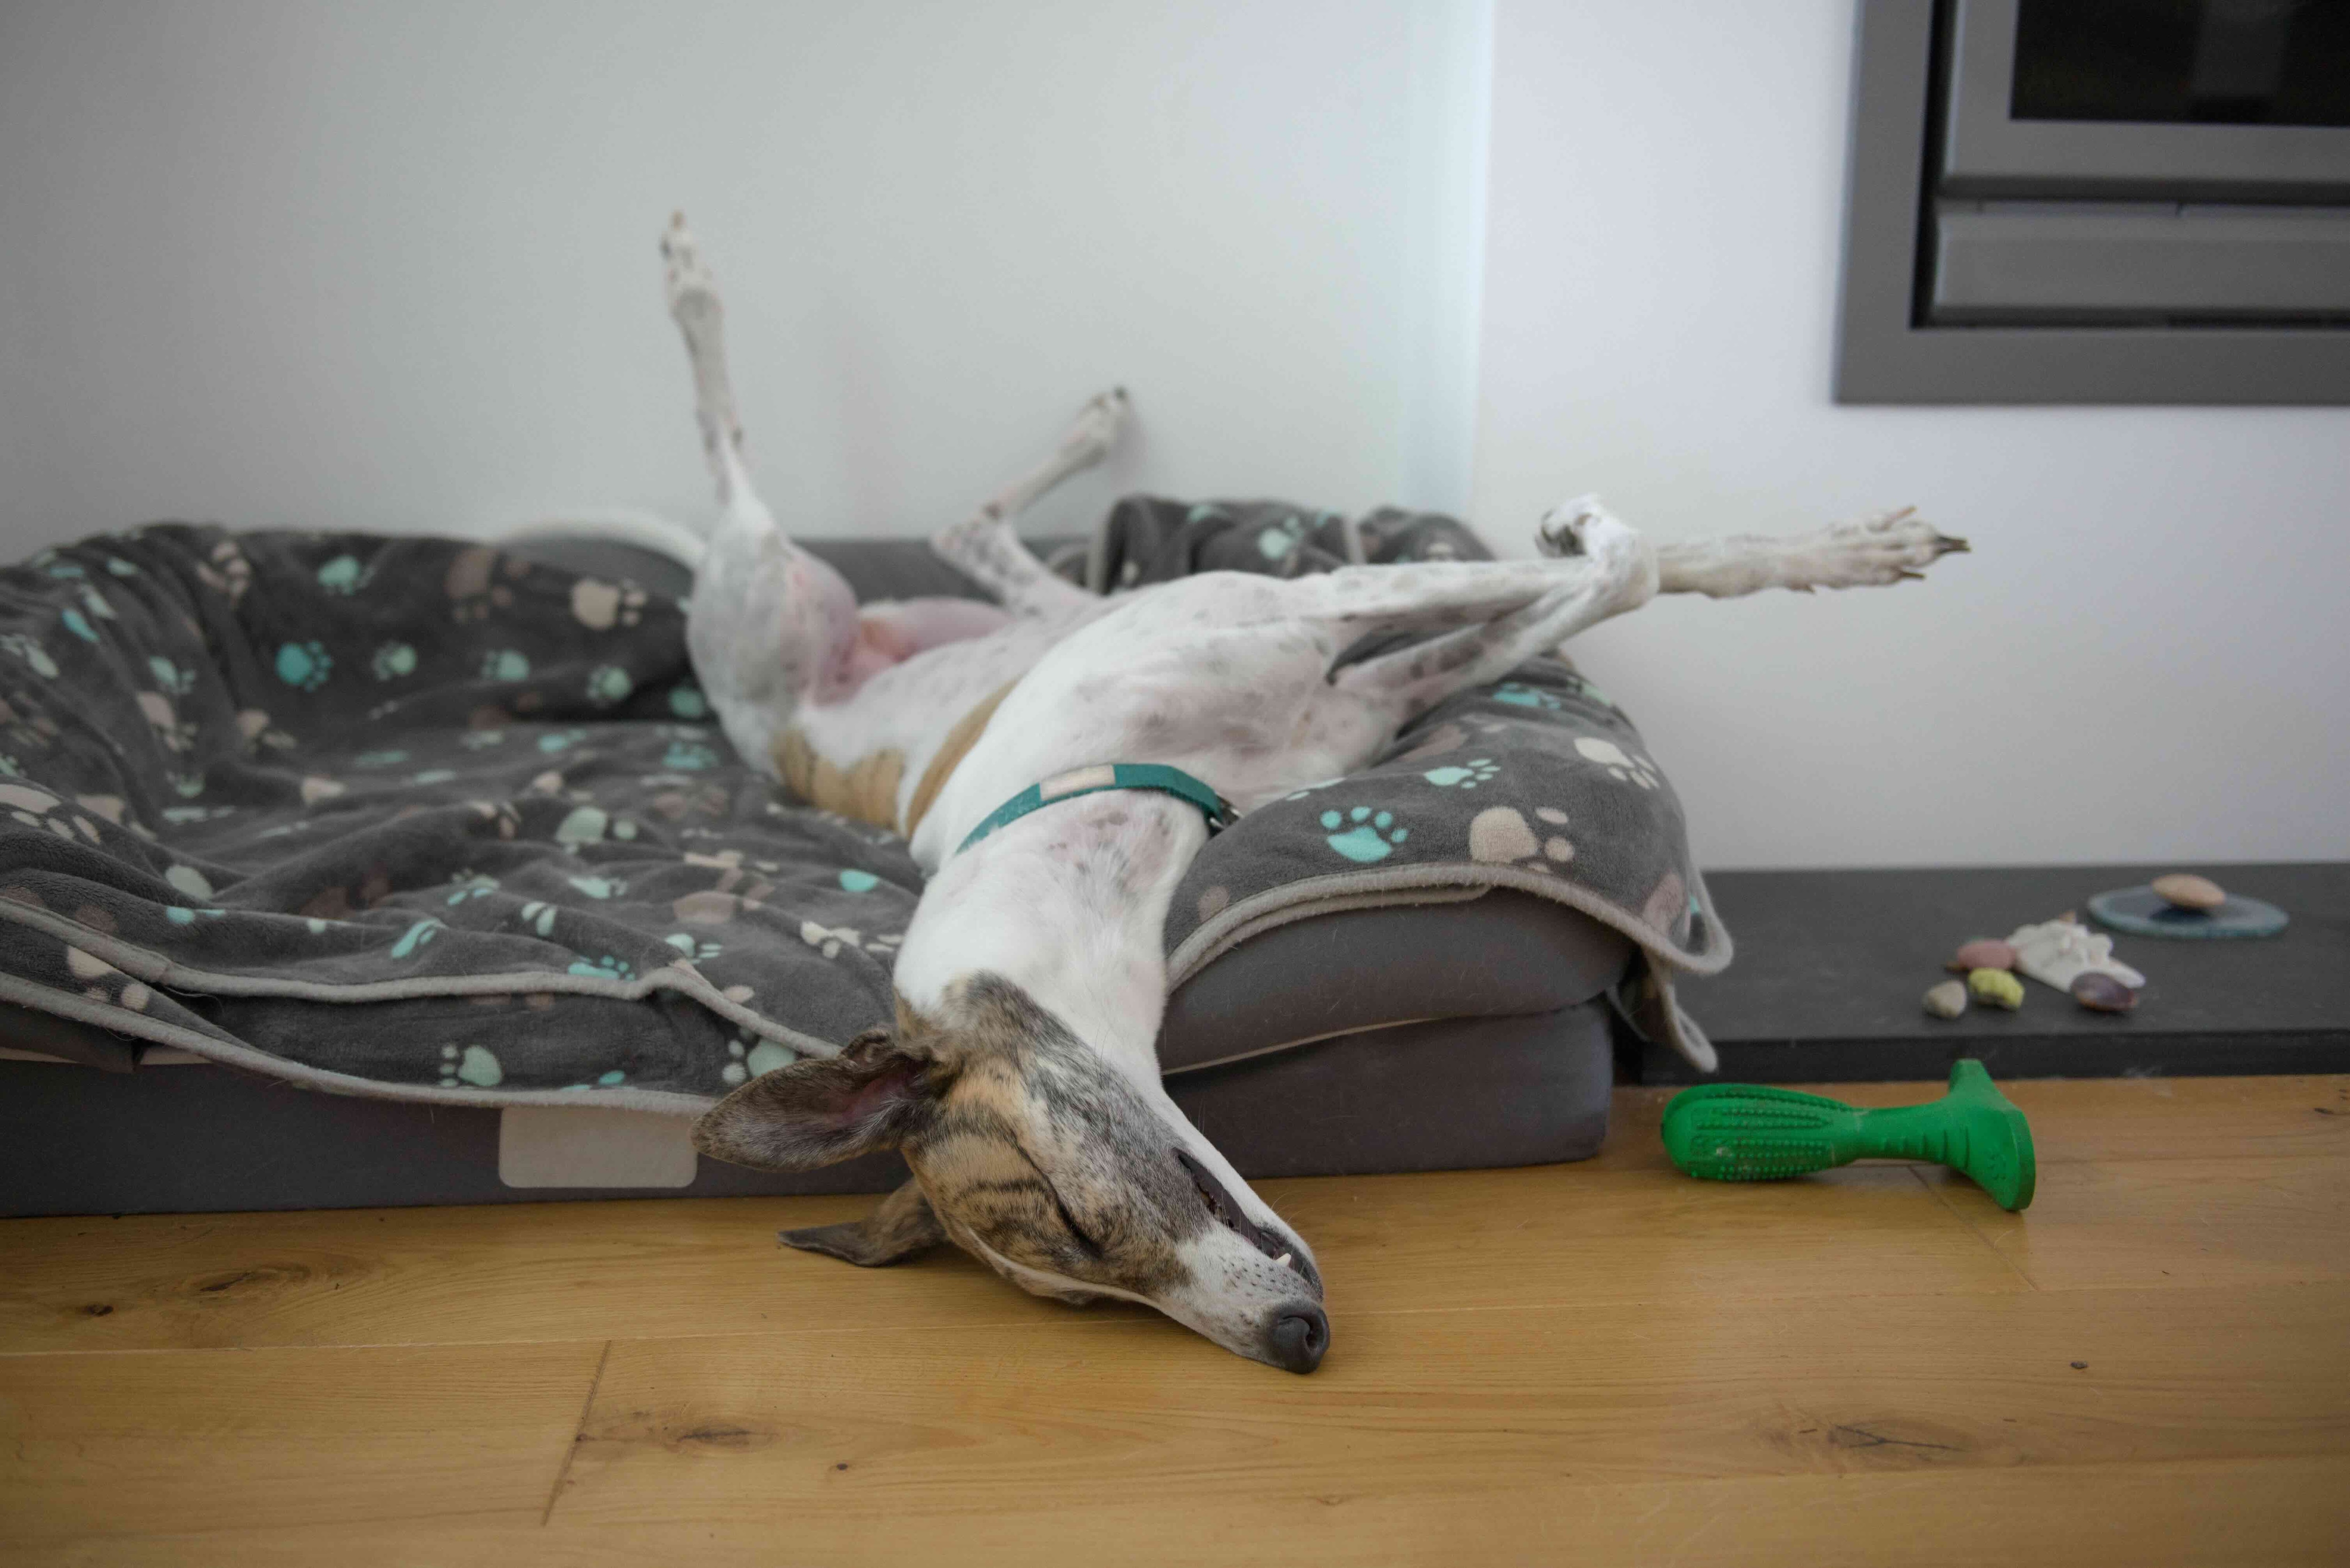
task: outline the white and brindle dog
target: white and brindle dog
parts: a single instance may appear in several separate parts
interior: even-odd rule
[[[789,1233],[790,1243],[870,1267],[951,1239],[1024,1289],[1076,1303],[1105,1296],[1146,1303],[1234,1352],[1296,1372],[1315,1369],[1330,1340],[1322,1279],[1311,1251],[1181,1115],[1163,1087],[1155,1049],[1165,1000],[1164,924],[1172,893],[1210,834],[1213,795],[1118,785],[1115,764],[1158,764],[1203,783],[1241,812],[1367,764],[1415,715],[1665,591],[1713,594],[1896,583],[1962,545],[1903,513],[1798,537],[1654,546],[1588,497],[1563,504],[1542,522],[1539,560],[1357,566],[1293,579],[1211,572],[1106,598],[1065,583],[1024,549],[1011,520],[1053,484],[1103,455],[1127,411],[1122,391],[1095,400],[1051,459],[931,544],[1002,601],[929,600],[859,607],[839,574],[795,545],[751,489],[725,362],[720,298],[681,218],[665,234],[669,298],[692,364],[700,422],[724,515],[699,558],[687,631],[697,674],[734,746],[811,800],[903,832],[930,877],[895,961],[895,1023],[746,1083],[699,1120],[694,1139],[706,1154],[756,1168],[800,1170],[894,1147],[914,1176],[865,1220]],[[1397,651],[1340,662],[1368,633],[1430,633]]]

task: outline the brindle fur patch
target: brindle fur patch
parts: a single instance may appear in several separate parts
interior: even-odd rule
[[[901,1148],[951,1238],[973,1237],[1015,1263],[1144,1297],[1159,1297],[1186,1282],[1179,1247],[1213,1222],[1174,1157],[1174,1139],[1139,1095],[1019,986],[996,975],[980,973],[959,984],[940,1018],[922,1018],[900,1002],[900,1041],[954,1063],[959,1070],[930,1115]]]

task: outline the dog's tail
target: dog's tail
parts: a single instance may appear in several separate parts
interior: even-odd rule
[[[647,511],[621,508],[571,510],[534,520],[505,532],[504,541],[511,542],[563,537],[608,539],[632,545],[668,557],[691,569],[698,569],[707,548],[703,535],[683,522]]]

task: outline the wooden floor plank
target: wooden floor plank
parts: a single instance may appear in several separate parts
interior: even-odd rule
[[[856,1216],[871,1199],[705,1200],[270,1215],[22,1220],[0,1226],[0,1354],[216,1346],[671,1336],[788,1327],[901,1326],[917,1329],[1061,1322],[1069,1309],[1024,1295],[951,1248],[884,1272],[777,1248],[775,1230]],[[1853,1168],[1793,1185],[1732,1187],[1692,1182],[1671,1172],[1565,1168],[1274,1182],[1262,1190],[1315,1246],[1337,1312],[1669,1297],[1696,1288],[1755,1297],[1848,1292],[2011,1291],[2026,1285],[1963,1221],[1898,1167]]]
[[[1315,1378],[1286,1377],[1224,1355],[1165,1321],[1110,1320],[1085,1330],[1032,1328],[864,1334],[830,1341],[811,1359],[806,1340],[767,1335],[615,1343],[553,1515],[565,1521],[644,1525],[820,1512],[881,1524],[920,1513],[967,1518],[1025,1506],[1039,1484],[1088,1507],[1146,1492],[1201,1502],[1362,1495],[1367,1484],[1430,1491],[1540,1490],[1574,1482],[1904,1473],[1957,1469],[2319,1456],[2350,1451],[2350,1285],[2241,1290],[1819,1299],[1780,1312],[1690,1296],[1672,1303],[1364,1315],[1340,1334]]]
[[[1238,1360],[1139,1308],[1072,1310],[1022,1296],[952,1251],[879,1273],[774,1249],[774,1229],[853,1215],[870,1199],[734,1200],[0,1223],[0,1560],[11,1563],[751,1563],[888,1561],[1425,1563],[2241,1563],[2350,1562],[2350,1078],[2014,1084],[2039,1137],[2040,1199],[2019,1217],[1939,1169],[1875,1163],[1782,1185],[1698,1184],[1665,1166],[1654,1128],[1665,1095],[1625,1092],[1608,1152],[1576,1168],[1263,1184],[1267,1196],[1315,1241],[1331,1282],[1336,1344],[1320,1375],[1301,1380]],[[1865,1105],[1926,1097],[1898,1084],[1825,1090]]]
[[[571,1445],[603,1345],[588,1344],[190,1352],[0,1357],[0,1540],[78,1537],[148,1532],[390,1521],[432,1514],[543,1511]]]
[[[2155,1288],[2350,1280],[2350,1158],[2321,1158],[2179,1159],[2072,1164],[2042,1168],[2034,1205],[2022,1216],[2002,1213],[1965,1179],[1934,1168],[1920,1176],[2038,1289]]]
[[[1060,1310],[1023,1297],[958,1257],[943,1254],[887,1273],[849,1275],[829,1262],[776,1251],[773,1231],[855,1215],[870,1199],[802,1199],[0,1221],[0,1352],[440,1342],[455,1321],[473,1341],[721,1333],[792,1324],[1034,1323]],[[1768,1188],[1692,1184],[1669,1173],[1653,1127],[1669,1091],[1619,1091],[1617,1131],[1598,1161],[1548,1169],[1263,1183],[1268,1197],[1313,1242],[1332,1281],[1364,1304],[1510,1304],[1657,1293],[1703,1277],[1710,1288],[1762,1293],[2013,1288],[1969,1257],[1960,1233],[1879,1165]],[[2350,1077],[2023,1082],[2010,1086],[2034,1116],[2044,1174],[2039,1206],[2011,1223],[1961,1181],[1945,1185],[1950,1202],[2020,1259],[2024,1241],[2095,1223],[2108,1263],[2126,1241],[2105,1220],[2120,1217],[2138,1251],[2162,1239],[2126,1216],[2108,1179],[2075,1180],[2056,1168],[2095,1160],[2220,1160],[2234,1170],[2220,1189],[2282,1221],[2252,1225],[2247,1243],[2305,1256],[2253,1277],[2335,1277],[2325,1236],[2308,1234],[2307,1166],[2266,1198],[2249,1161],[2284,1157],[2339,1161],[2350,1149],[2350,1116],[2320,1114],[2350,1102]],[[2152,1285],[2179,1279],[2170,1256],[2198,1244],[2177,1236],[2120,1278]],[[1916,1085],[1825,1085],[1855,1102],[1915,1099]],[[1463,1265],[1498,1255],[1511,1262],[1500,1271]]]
[[[1112,1501],[1079,1502],[1048,1483],[1026,1487],[1020,1508],[964,1519],[926,1513],[877,1522],[868,1514],[778,1510],[763,1520],[713,1519],[691,1526],[536,1523],[517,1518],[411,1521],[355,1532],[318,1528],[110,1539],[94,1546],[29,1542],[8,1554],[14,1568],[178,1568],[214,1563],[243,1568],[518,1568],[546,1563],[574,1568],[774,1568],[775,1564],[891,1563],[1094,1568],[1108,1563],[1220,1568],[1270,1560],[1307,1568],[1457,1568],[1458,1564],[1577,1563],[1592,1568],[1746,1568],[1785,1562],[1811,1568],[2084,1568],[2084,1564],[2161,1564],[2187,1568],[2335,1568],[2350,1533],[2350,1459],[2321,1458],[2049,1469],[1978,1469],[1719,1481],[1576,1482],[1528,1490],[1428,1494],[1397,1483],[1318,1497],[1202,1499],[1150,1490]]]

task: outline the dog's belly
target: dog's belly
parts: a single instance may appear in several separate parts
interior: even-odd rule
[[[914,849],[918,860],[932,865],[980,818],[1022,788],[1070,769],[1109,762],[1150,762],[1179,767],[1205,781],[1244,811],[1309,784],[1322,783],[1358,768],[1392,735],[1394,716],[1326,678],[1340,647],[1334,631],[1311,620],[1271,618],[1232,624],[1222,615],[1259,608],[1238,603],[1260,585],[1255,578],[1232,584],[1193,578],[1145,590],[1056,644],[1014,689],[941,792]]]
[[[1029,670],[1083,618],[1054,618],[1029,617],[988,635],[933,647],[872,675],[847,701],[803,706],[775,738],[772,759],[780,776],[795,793],[820,807],[911,836],[960,762],[985,731],[997,706]]]

